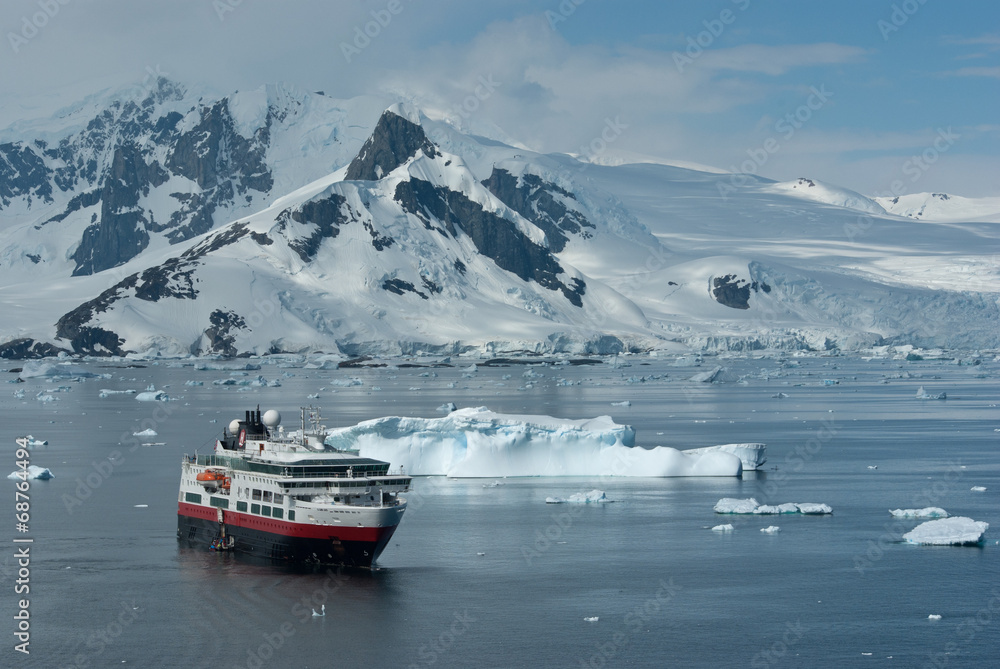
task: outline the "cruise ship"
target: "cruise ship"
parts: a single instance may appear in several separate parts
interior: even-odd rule
[[[399,495],[408,491],[413,478],[401,472],[391,472],[389,463],[359,456],[357,452],[336,450],[324,445],[325,431],[316,407],[301,408],[300,430],[285,434],[278,411],[268,410],[262,416],[259,408],[246,412],[243,420],[233,420],[216,442],[213,454],[184,455],[178,501],[178,539],[191,545],[285,562],[370,568],[388,544],[406,509],[406,500]]]

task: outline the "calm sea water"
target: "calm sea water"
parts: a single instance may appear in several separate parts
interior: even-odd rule
[[[9,482],[7,546],[1,555],[3,667],[621,667],[995,666],[1000,638],[1000,365],[985,355],[980,365],[843,358],[715,359],[677,361],[632,357],[594,367],[531,367],[485,368],[467,372],[468,360],[449,368],[320,370],[269,363],[245,377],[164,363],[134,369],[86,362],[86,369],[113,377],[80,381],[42,379],[2,386],[0,440],[8,445],[5,474],[14,470],[14,438],[27,432],[50,443],[32,450],[31,463],[52,469],[56,479],[32,482],[30,533],[15,532],[13,482]],[[579,419],[605,414],[637,427],[639,444],[686,448],[738,441],[768,443],[768,470],[738,479],[527,478],[492,481],[418,478],[404,520],[374,572],[295,571],[179,546],[175,536],[180,455],[210,448],[221,427],[250,407],[279,408],[289,423],[306,402],[320,405],[331,427],[389,414],[435,417],[442,403]],[[935,506],[991,524],[984,547],[920,547],[899,542],[916,521],[893,523],[888,508]],[[719,497],[752,497],[762,502],[823,502],[834,508],[832,517],[723,517],[711,511]],[[13,538],[31,536],[29,656],[14,651],[17,568]],[[546,506],[544,498],[601,488],[614,504]],[[100,389],[144,390],[149,383],[167,391],[175,401],[144,404],[128,393],[100,398]],[[261,376],[282,381],[279,389],[213,385],[214,380]],[[691,374],[725,365],[717,384],[690,383]],[[947,400],[915,400],[919,386]],[[707,529],[727,521],[736,526],[730,535]],[[149,426],[158,436],[132,439],[131,434]],[[781,526],[777,535],[758,531],[771,524]],[[333,385],[352,377],[362,385]],[[35,399],[49,390],[54,402]]]

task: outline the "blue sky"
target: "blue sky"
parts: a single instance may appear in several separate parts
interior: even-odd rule
[[[583,152],[611,118],[624,128],[598,157],[602,160],[662,159],[751,171],[780,181],[805,176],[832,182],[869,194],[932,191],[974,196],[1000,195],[1000,6],[990,1],[944,2],[940,0],[804,2],[749,0],[638,2],[602,0],[513,0],[484,3],[420,0],[339,1],[177,0],[166,2],[103,0],[9,0],[0,7],[0,125],[52,111],[60,105],[102,88],[138,83],[150,71],[160,71],[186,84],[204,84],[222,93],[282,81],[337,97],[368,94],[404,97],[475,132],[510,138],[537,150]],[[472,113],[460,113],[461,105],[484,79],[496,83]],[[366,42],[357,35],[366,28],[375,35]]]

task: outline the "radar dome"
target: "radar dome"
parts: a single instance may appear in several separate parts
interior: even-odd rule
[[[236,433],[239,429],[239,421],[235,419],[234,418],[229,425],[229,431],[232,433]]]
[[[262,423],[269,428],[273,428],[279,425],[281,420],[280,412],[272,409],[265,412],[262,417]]]

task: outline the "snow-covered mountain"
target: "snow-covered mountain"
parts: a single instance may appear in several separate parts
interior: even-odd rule
[[[275,86],[219,98],[192,95],[164,79],[142,101],[105,96],[85,102],[44,122],[20,124],[1,133],[0,196],[0,301],[8,317],[0,328],[0,357],[27,357],[67,351],[90,354],[240,355],[284,351],[336,351],[346,355],[516,351],[600,353],[655,349],[852,348],[887,342],[975,348],[1000,345],[999,225],[987,222],[941,224],[887,214],[876,200],[807,178],[783,185],[752,177],[659,164],[596,165],[564,155],[542,155],[483,137],[467,135],[408,106],[365,98],[343,101]]]
[[[887,212],[916,219],[942,222],[955,221],[981,221],[1000,222],[1000,197],[984,198],[970,198],[942,193],[915,193],[897,196],[873,198]]]

